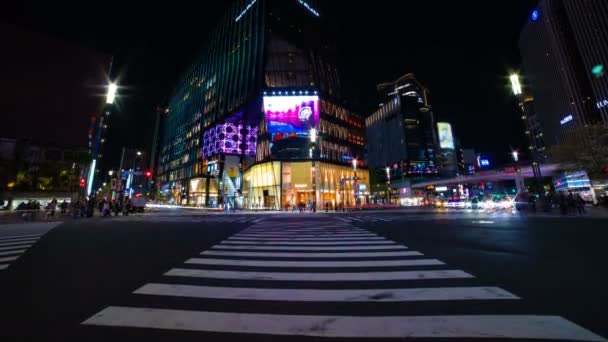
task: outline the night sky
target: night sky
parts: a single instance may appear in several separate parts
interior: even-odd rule
[[[483,151],[495,151],[497,159],[507,160],[510,147],[523,149],[525,145],[520,115],[508,87],[507,75],[521,64],[517,44],[520,29],[537,1],[523,0],[467,1],[358,1],[332,0],[323,15],[331,16],[337,22],[342,71],[364,114],[377,107],[375,85],[412,71],[430,90],[436,119],[451,122],[463,146]],[[196,7],[180,2],[163,2],[157,6],[147,2],[146,7],[107,3],[93,10],[83,3],[81,8],[53,3],[42,6],[31,6],[1,11],[0,20],[26,30],[43,33],[71,44],[113,55],[115,59],[113,74],[125,88],[120,88],[119,111],[112,118],[105,157],[117,163],[122,145],[139,148],[150,146],[155,107],[167,99],[176,80],[205,42],[206,34],[226,6],[226,1],[204,1]],[[73,132],[75,143],[86,142],[86,128],[64,123]],[[34,117],[45,113],[32,111]]]

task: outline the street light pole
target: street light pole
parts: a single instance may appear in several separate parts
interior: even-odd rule
[[[540,160],[538,150],[537,142],[535,142],[533,135],[532,128],[528,116],[532,114],[526,112],[525,107],[525,95],[523,92],[520,76],[516,73],[510,75],[511,86],[513,93],[517,98],[519,102],[519,106],[522,113],[522,119],[524,120],[524,124],[532,153],[532,169],[537,185],[541,185],[542,179],[542,175],[539,163]],[[512,157],[516,158],[515,151]]]
[[[104,122],[105,116],[101,115],[99,120],[98,127],[97,135],[95,141],[95,145],[93,151],[92,160],[89,168],[89,172],[86,193],[87,197],[92,194],[95,178],[96,169],[97,165],[97,161],[99,154],[100,146],[103,140],[102,137],[102,133],[106,124]],[[104,110],[108,116],[109,114],[109,109],[114,103],[117,93],[118,87],[116,83],[112,82],[108,85],[108,90],[106,96],[106,107]]]
[[[314,127],[310,129],[310,148],[309,152],[312,164],[312,178],[313,198],[313,202],[312,206],[313,212],[316,212],[317,201],[316,180],[316,174],[315,149],[316,145],[317,133],[316,129]]]
[[[354,172],[353,183],[354,202],[354,205],[356,205],[357,197],[358,199],[357,192],[357,164],[358,162],[356,158],[354,158],[353,161],[353,168]]]
[[[524,192],[524,184],[522,175],[519,163],[519,155],[518,151],[512,151],[512,156],[515,163],[516,175],[515,184],[516,182],[517,193],[521,193]]]
[[[390,175],[390,169],[387,165],[386,169],[387,179],[387,200],[389,205],[391,201],[390,196],[390,184],[391,180]]]

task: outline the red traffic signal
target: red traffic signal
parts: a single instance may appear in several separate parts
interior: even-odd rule
[[[86,180],[85,178],[81,178],[80,183],[80,187],[83,188],[84,188],[86,184]]]
[[[146,171],[145,173],[145,177],[147,178],[151,178],[152,176],[152,172],[150,171]]]

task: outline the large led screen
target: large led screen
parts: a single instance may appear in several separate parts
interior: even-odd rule
[[[202,157],[206,158],[219,153],[251,156],[255,156],[258,132],[258,127],[228,122],[229,123],[219,124],[207,130],[203,135]]]
[[[440,145],[440,148],[445,149],[451,149],[453,150],[455,148],[454,143],[451,126],[449,123],[442,122],[438,122],[437,125],[438,129],[438,133]]]
[[[268,133],[270,133],[273,141],[275,141],[291,137],[308,136],[311,128],[318,128],[319,118],[319,96],[305,96],[266,96],[263,98],[264,104],[264,109]]]

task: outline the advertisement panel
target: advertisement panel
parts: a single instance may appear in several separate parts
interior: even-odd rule
[[[319,96],[264,96],[263,100],[264,104],[264,109],[268,133],[271,135],[272,142],[292,137],[308,137],[311,128],[318,128],[320,108],[319,100]]]
[[[440,145],[440,148],[445,149],[455,149],[451,126],[449,123],[443,122],[438,122],[437,125],[438,129],[438,133]]]

